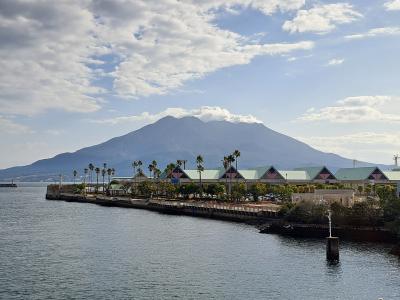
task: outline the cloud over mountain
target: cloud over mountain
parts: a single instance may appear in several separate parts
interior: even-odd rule
[[[203,121],[226,121],[234,123],[263,123],[255,117],[251,115],[244,115],[236,114],[232,113],[226,109],[216,106],[203,106],[197,109],[186,109],[177,107],[175,108],[168,108],[165,110],[158,113],[152,114],[148,112],[144,112],[138,115],[126,116],[114,117],[116,118],[103,119],[91,120],[91,122],[102,124],[111,124],[113,125],[121,123],[141,121],[145,123],[151,123],[156,121],[164,117],[168,116],[172,116],[176,118],[179,118],[191,116],[195,117]]]

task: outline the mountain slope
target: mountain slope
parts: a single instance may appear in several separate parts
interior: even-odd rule
[[[0,180],[8,180],[15,177],[21,180],[33,180],[54,178],[57,174],[71,174],[73,169],[79,170],[80,174],[90,162],[100,167],[105,162],[116,169],[119,176],[126,176],[132,174],[131,161],[139,159],[143,161],[145,172],[149,162],[155,159],[162,169],[168,162],[174,162],[178,159],[187,159],[189,168],[194,166],[194,159],[199,154],[203,155],[206,168],[220,167],[222,158],[236,149],[241,151],[239,162],[240,169],[258,166],[273,165],[279,168],[290,168],[313,165],[326,165],[331,168],[348,167],[352,166],[352,161],[334,154],[321,152],[299,141],[270,129],[261,124],[233,123],[222,121],[205,122],[193,117],[178,118],[166,117],[156,122],[122,136],[114,138],[97,145],[81,149],[73,153],[64,153],[48,159],[40,160],[28,166],[16,167],[0,170]]]

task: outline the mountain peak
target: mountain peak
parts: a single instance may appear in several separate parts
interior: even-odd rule
[[[259,123],[219,121],[204,121],[194,116],[185,116],[181,118],[166,116],[158,121],[123,136],[113,138],[101,144],[85,148],[72,153],[62,153],[52,158],[39,161],[27,166],[10,168],[0,171],[0,179],[6,180],[15,179],[24,180],[53,179],[59,174],[70,175],[73,169],[78,170],[80,175],[90,162],[97,166],[102,166],[104,162],[109,166],[115,168],[118,176],[128,176],[132,174],[131,162],[140,159],[145,165],[153,160],[157,161],[160,168],[164,168],[169,163],[174,162],[178,159],[186,159],[188,168],[195,167],[195,157],[199,154],[203,155],[206,169],[221,166],[221,159],[237,149],[242,153],[237,163],[241,169],[261,166],[272,165],[278,168],[290,169],[309,165],[325,165],[330,168],[352,167],[352,161],[333,154],[321,152],[297,140],[274,131]]]

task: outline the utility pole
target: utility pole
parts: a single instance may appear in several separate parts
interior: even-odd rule
[[[394,160],[395,168],[399,167],[398,166],[399,155],[397,153],[396,156],[395,154],[393,158]]]

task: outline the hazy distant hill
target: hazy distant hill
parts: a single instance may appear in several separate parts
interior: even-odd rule
[[[178,118],[166,117],[156,122],[132,132],[97,145],[81,149],[73,153],[64,153],[48,159],[40,160],[30,165],[0,170],[0,180],[9,180],[13,178],[20,180],[29,180],[48,179],[62,173],[69,176],[74,168],[81,174],[89,162],[101,167],[104,162],[117,170],[117,175],[126,176],[132,174],[131,162],[138,159],[142,160],[146,171],[148,163],[154,159],[162,169],[168,162],[174,162],[178,159],[187,159],[189,168],[194,166],[194,158],[199,154],[203,155],[206,167],[220,167],[222,157],[238,149],[242,152],[239,161],[240,168],[271,165],[281,168],[291,168],[312,165],[326,165],[331,168],[352,167],[352,161],[334,154],[321,152],[297,140],[274,131],[261,124],[233,123],[222,121],[205,122],[193,117]]]

